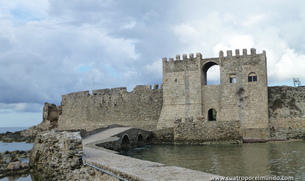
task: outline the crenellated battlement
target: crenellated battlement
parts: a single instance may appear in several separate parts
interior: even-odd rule
[[[201,53],[197,53],[195,58],[193,53],[190,53],[189,56],[187,54],[183,54],[181,59],[181,55],[179,54],[177,54],[175,59],[173,58],[169,58],[169,60],[167,60],[167,57],[162,58],[163,62],[179,62],[187,60],[193,61],[192,60],[202,59],[202,55]]]
[[[201,60],[202,58],[202,54],[200,53],[196,53],[196,57],[195,58],[193,53],[190,53],[189,56],[187,54],[183,54],[182,56],[182,58],[180,54],[177,54],[174,60],[174,58],[169,58],[169,59],[166,57],[162,58],[163,62],[166,63],[175,63],[181,62],[187,60]],[[235,49],[235,55],[236,57],[243,56],[249,56],[260,55],[256,53],[256,49],[255,48],[251,48],[250,50],[250,54],[248,54],[248,50],[246,49],[242,49],[242,54],[240,54],[240,49]],[[222,50],[220,50],[219,53],[219,58],[224,57],[233,57],[233,51],[231,50],[227,50],[226,52],[226,56],[224,55],[224,51]],[[265,55],[266,54],[265,50],[261,53]]]
[[[244,56],[255,56],[259,54],[256,53],[256,49],[255,48],[251,48],[250,50],[250,54],[247,53],[247,49],[242,49],[242,54],[241,56],[240,51],[239,49],[235,49],[235,57]],[[227,55],[226,53],[227,56],[226,57],[233,57],[233,52],[232,50],[228,50],[226,51]],[[224,55],[224,53],[221,49],[219,52],[219,58],[221,58],[225,57]],[[262,54],[266,55],[265,49],[262,53]]]
[[[166,72],[174,72],[186,70],[195,70],[197,66],[197,64],[202,58],[202,57],[201,53],[197,53],[195,58],[193,53],[190,53],[189,56],[187,54],[183,54],[182,57],[178,54],[175,59],[170,57],[168,61],[167,58],[163,58],[163,70]]]

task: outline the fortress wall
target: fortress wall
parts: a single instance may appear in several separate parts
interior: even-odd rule
[[[181,56],[177,55],[175,61],[172,57],[171,59],[163,58],[163,87],[159,90],[158,85],[154,85],[153,90],[150,85],[136,86],[132,92],[128,92],[125,87],[108,89],[93,90],[92,94],[86,91],[67,94],[62,96],[61,111],[58,123],[59,129],[85,129],[89,130],[113,124],[117,124],[147,129],[156,129],[175,127],[175,118],[181,118],[181,124],[185,122],[186,118],[193,117],[202,120],[208,120],[208,110],[212,108],[217,109],[217,115],[216,122],[240,121],[244,138],[267,138],[271,137],[288,138],[293,138],[300,137],[305,134],[305,87],[290,87],[284,86],[267,88],[266,53],[256,54],[256,49],[251,49],[250,55],[245,48],[242,55],[236,49],[234,57],[231,50],[227,51],[227,56],[224,56],[221,50],[218,58],[213,58],[203,59],[201,54],[197,53],[195,58],[193,54]],[[211,65],[220,65],[220,85],[205,85],[205,73]],[[248,76],[251,72],[255,72],[257,76],[257,81],[248,82]],[[236,82],[230,83],[230,75],[236,75]],[[218,123],[225,125],[226,123]]]
[[[155,129],[159,118],[163,103],[162,88],[160,90],[157,84],[155,84],[152,90],[150,85],[137,86],[129,93],[125,87],[108,89],[93,90],[91,95],[88,91],[78,92],[62,95],[62,101],[61,105],[62,109],[62,113],[59,118],[58,125],[58,129],[84,129],[89,130],[113,124],[117,124],[127,126],[137,127],[150,130],[151,129]]]
[[[269,108],[269,126],[271,129],[271,136],[279,138],[296,138],[305,137],[305,87],[297,87],[279,86],[274,87],[268,87],[269,96],[268,100]]]

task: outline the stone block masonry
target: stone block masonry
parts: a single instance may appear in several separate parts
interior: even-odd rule
[[[242,132],[241,125],[239,121],[224,121],[218,122],[214,121],[194,120],[191,118],[187,118],[184,123],[180,119],[176,119],[174,129],[174,136],[175,144],[183,143],[192,144],[197,144],[218,143],[242,143]]]
[[[62,113],[59,117],[58,125],[58,129],[62,130],[69,129],[83,129],[90,130],[114,124],[118,124],[124,126],[136,127],[150,130],[155,129],[159,118],[163,103],[162,85],[160,90],[158,84],[154,84],[153,90],[150,85],[139,85],[134,88],[132,92],[128,92],[125,87],[119,88],[95,90],[90,95],[89,91],[78,92],[67,94],[62,96],[61,109],[62,107]]]

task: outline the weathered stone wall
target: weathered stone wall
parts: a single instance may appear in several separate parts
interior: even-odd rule
[[[37,136],[30,156],[30,164],[33,169],[32,177],[36,180],[111,180],[116,181],[119,180],[115,178],[98,171],[95,169],[83,165],[82,160],[83,152],[82,139],[79,132],[59,132],[52,131],[48,132],[45,132]]]
[[[275,87],[268,87],[269,97],[269,125],[271,129],[271,136],[278,138],[298,138],[305,137],[305,87],[296,87],[280,86]]]
[[[176,119],[174,129],[174,139],[175,143],[182,143],[201,144],[215,142],[219,142],[224,143],[222,142],[233,143],[242,143],[242,132],[241,125],[239,121],[215,121],[193,120],[193,118],[187,118],[183,123],[181,119]]]
[[[91,94],[87,91],[73,93],[67,94],[62,96],[62,101],[61,105],[62,109],[62,113],[59,118],[58,129],[84,129],[89,130],[113,124],[119,124],[119,125],[135,127],[151,130],[156,128],[157,122],[159,118],[163,103],[162,88],[160,90],[157,84],[155,84],[152,90],[150,85],[142,86],[136,86],[132,92],[127,92],[127,88],[119,88],[96,90]]]
[[[190,54],[189,58],[185,55],[183,55],[183,59],[180,61],[180,55],[177,55],[175,62],[171,57],[168,62],[166,58],[163,59],[163,93],[164,91],[163,100],[163,106],[160,118],[158,124],[158,129],[172,127],[174,126],[173,121],[175,117],[179,117],[183,118],[188,117],[195,115],[201,115],[202,110],[201,97],[201,77],[199,69],[200,69],[200,64],[201,54],[199,54],[194,58],[193,54]]]
[[[247,49],[243,49],[242,56],[239,52],[239,50],[235,50],[235,56],[232,55],[232,51],[228,50],[226,58],[221,51],[219,56],[220,58],[221,86],[221,99],[220,103],[221,107],[219,116],[221,120],[240,120],[243,128],[251,128],[253,129],[268,128],[268,102],[267,79],[266,57],[266,53],[257,54],[255,49],[251,49],[250,55],[247,53]],[[248,82],[248,75],[253,72],[257,75],[257,81]],[[236,75],[236,83],[230,83],[229,79],[230,75]]]

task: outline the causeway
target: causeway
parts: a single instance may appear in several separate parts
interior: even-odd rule
[[[217,177],[217,175],[202,172],[179,167],[173,166],[165,166],[164,164],[148,161],[141,160],[121,155],[114,151],[108,150],[104,148],[95,146],[97,144],[107,141],[115,140],[120,139],[115,136],[120,133],[128,130],[133,128],[127,127],[120,127],[118,128],[114,128],[108,129],[83,139],[83,143],[84,159],[85,164],[89,164],[107,171],[111,173],[119,176],[127,180],[151,181],[152,180],[162,180],[166,181],[171,180],[181,181],[190,180],[208,180],[210,181],[212,177]]]

